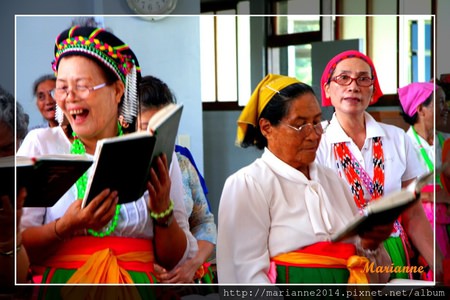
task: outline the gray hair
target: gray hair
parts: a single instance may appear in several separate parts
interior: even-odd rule
[[[36,96],[37,90],[39,85],[44,82],[50,80],[56,82],[56,78],[54,74],[45,74],[36,79],[33,84],[33,89],[32,91],[34,96]]]
[[[13,95],[5,90],[0,86],[0,122],[2,122],[8,126],[13,133],[17,124],[16,138],[19,140],[23,140],[28,131],[29,117],[24,111],[20,103],[16,103]],[[16,115],[16,120],[14,119]]]

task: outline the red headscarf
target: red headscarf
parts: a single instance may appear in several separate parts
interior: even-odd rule
[[[374,81],[373,85],[374,87],[374,93],[370,104],[374,104],[383,94],[381,90],[375,68],[373,63],[371,59],[367,56],[360,52],[356,50],[348,50],[338,54],[329,61],[325,68],[321,78],[321,88],[322,106],[331,106],[331,99],[325,95],[324,85],[330,82],[331,77],[338,63],[345,59],[354,57],[359,58],[363,60],[368,63],[371,69],[372,74]]]

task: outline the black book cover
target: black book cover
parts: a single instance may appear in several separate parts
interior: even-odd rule
[[[14,199],[15,191],[14,192],[15,181],[17,188],[25,187],[27,192],[24,207],[51,207],[66,193],[92,164],[92,160],[85,156],[75,155],[42,155],[44,156],[26,157],[21,156],[4,158],[0,159],[0,180],[8,183],[2,186],[0,194],[5,194],[9,196],[11,200]]]
[[[175,147],[175,142],[181,117],[183,104],[170,104],[159,111],[149,120],[148,131],[136,132],[116,137],[108,138],[98,141],[94,159],[93,171],[93,175],[89,178],[83,203],[83,208],[96,196],[102,191],[107,188],[118,191],[119,203],[126,203],[134,201],[140,198],[146,192],[149,174],[154,158],[165,152],[169,167]]]
[[[141,197],[146,190],[146,185],[150,168],[152,154],[156,139],[155,137],[146,132],[136,132],[121,136],[102,140],[98,142],[93,166],[94,170],[93,175],[89,178],[83,203],[83,207],[87,205],[92,199],[105,189],[108,188],[112,191],[118,191],[119,203],[125,203],[134,201]]]

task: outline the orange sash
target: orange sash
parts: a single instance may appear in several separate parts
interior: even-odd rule
[[[353,244],[324,242],[320,242],[292,252],[281,254],[272,258],[272,260],[276,265],[280,265],[302,267],[340,268],[346,268],[349,270],[350,274],[348,281],[349,284],[368,284],[368,278],[367,273],[364,272],[364,267],[370,262],[367,258],[355,255],[356,251]]]
[[[106,237],[102,238],[86,236],[74,238],[63,243],[55,255],[48,259],[44,264],[47,267],[71,269],[78,269],[67,283],[133,283],[128,271],[148,272],[153,272],[153,263],[154,259],[152,241],[149,239],[143,239],[119,237]]]

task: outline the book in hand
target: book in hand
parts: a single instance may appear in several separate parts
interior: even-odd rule
[[[154,150],[154,156],[158,156],[164,153],[166,154],[168,165],[170,165],[172,159],[172,155],[175,149],[175,143],[179,125],[183,109],[183,104],[178,104],[170,103],[161,109],[152,116],[148,123],[147,130],[148,132],[153,134],[156,138],[156,142]]]
[[[171,106],[174,110],[161,110],[152,117],[152,131],[147,131],[135,132],[116,137],[108,138],[98,141],[95,151],[93,169],[87,183],[85,195],[83,200],[82,207],[88,206],[89,202],[106,188],[118,192],[119,203],[126,203],[135,201],[141,197],[147,189],[147,183],[149,179],[149,174],[154,158],[158,156],[162,153],[165,153],[168,159],[168,164],[170,164],[181,117],[182,105]],[[158,117],[158,122],[153,121],[155,116]]]
[[[85,155],[61,154],[59,155],[44,155],[32,157],[20,156],[11,156],[0,158],[0,179],[3,183],[0,189],[0,194],[9,196],[12,202],[15,197],[14,182],[18,188],[25,187],[27,194],[23,206],[26,207],[52,207],[76,182],[88,169],[92,164],[92,160]]]
[[[362,213],[358,214],[346,227],[332,236],[331,241],[336,242],[341,241],[368,230],[374,226],[379,225],[389,224],[395,221],[400,215],[400,214],[414,203],[420,199],[420,193],[423,187],[429,183],[434,178],[434,172],[428,172],[418,177],[410,184],[405,188],[370,202],[368,204],[362,211]]]

